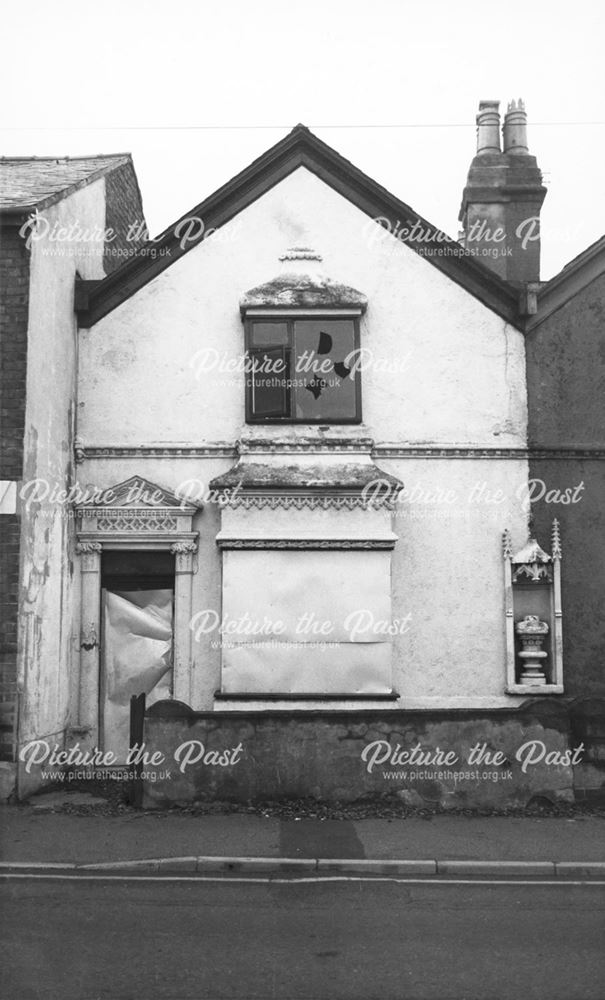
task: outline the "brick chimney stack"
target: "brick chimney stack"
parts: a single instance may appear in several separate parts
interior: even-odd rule
[[[499,101],[481,101],[477,117],[477,151],[470,167],[459,216],[462,226],[461,243],[474,257],[509,282],[520,286],[528,282],[538,282],[540,267],[540,211],[546,192],[536,158],[529,154],[527,139],[527,117],[523,100],[509,102],[502,129],[502,148],[500,144],[500,126]]]

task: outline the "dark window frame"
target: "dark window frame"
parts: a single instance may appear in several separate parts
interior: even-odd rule
[[[268,353],[277,351],[275,345],[260,346],[252,345],[252,328],[255,323],[287,325],[288,334],[288,345],[283,349],[290,365],[294,352],[294,326],[297,321],[309,320],[330,322],[346,320],[353,324],[354,352],[360,351],[360,315],[332,314],[323,311],[316,313],[310,311],[293,314],[254,315],[245,317],[245,344],[246,358],[252,359],[256,353]],[[253,409],[254,394],[253,371],[246,371],[245,418],[247,424],[303,424],[326,425],[354,425],[362,423],[361,373],[358,369],[355,373],[355,416],[337,419],[322,417],[313,418],[305,417],[256,415]],[[288,389],[284,389],[284,394],[291,406],[294,393]],[[285,374],[286,378],[293,377],[289,368],[290,374]]]

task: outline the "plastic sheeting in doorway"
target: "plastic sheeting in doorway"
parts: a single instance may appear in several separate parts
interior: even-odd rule
[[[103,749],[113,751],[118,762],[124,762],[129,748],[130,726],[130,696],[145,693],[147,706],[172,695],[173,606],[173,590],[143,590],[123,592],[105,590],[103,606],[104,620],[104,644],[102,692]]]

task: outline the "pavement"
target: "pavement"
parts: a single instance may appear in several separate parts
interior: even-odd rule
[[[0,869],[122,870],[212,872],[281,871],[435,875],[480,874],[605,877],[605,817],[582,814],[574,817],[478,817],[435,815],[427,819],[415,817],[353,820],[289,819],[248,813],[219,815],[178,814],[128,811],[120,815],[87,814],[79,815],[61,811],[65,802],[77,803],[74,795],[52,798],[46,794],[21,805],[0,808]]]

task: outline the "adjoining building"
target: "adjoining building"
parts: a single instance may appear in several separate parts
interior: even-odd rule
[[[1,615],[0,658],[0,770],[3,798],[14,788],[17,746],[37,736],[62,741],[74,712],[74,664],[80,658],[76,629],[77,584],[74,579],[75,522],[64,499],[76,480],[73,444],[77,401],[78,328],[74,305],[75,278],[99,279],[119,267],[147,237],[141,199],[131,156],[125,155],[66,158],[0,158],[0,302],[2,425],[0,520],[0,593]]]

